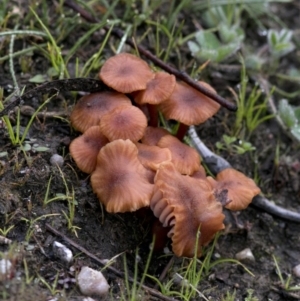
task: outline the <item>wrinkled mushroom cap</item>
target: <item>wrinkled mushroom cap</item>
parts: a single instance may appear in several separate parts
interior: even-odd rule
[[[143,207],[148,206],[153,192],[153,185],[148,182],[146,169],[142,165],[137,158],[138,152],[137,148],[134,143],[129,140],[123,140],[119,139],[109,143],[101,149],[98,155],[96,168],[91,177],[91,182],[93,190],[97,195],[99,199],[105,206],[107,211],[113,213],[120,212],[135,211]]]
[[[71,143],[69,147],[70,153],[76,163],[77,167],[81,170],[86,173],[91,173],[96,168],[97,156],[101,148],[109,142],[107,138],[101,133],[99,126],[93,126],[88,129],[80,136],[74,139]]]
[[[147,118],[141,110],[136,107],[132,106],[120,106],[109,113],[103,116],[100,121],[100,128],[102,133],[111,141],[118,139],[129,139],[135,142],[139,140],[144,136],[145,130],[147,126]]]
[[[252,200],[254,196],[258,195],[260,192],[260,190],[252,179],[246,176],[242,173],[232,168],[226,168],[216,175],[216,181],[208,177],[208,179],[216,191],[222,191],[227,190],[228,204],[224,206],[228,209],[235,211],[244,209],[248,207]]]
[[[91,126],[99,125],[99,122],[102,116],[120,105],[124,106],[126,105],[131,106],[131,102],[128,97],[121,93],[110,91],[101,92],[93,93],[86,95],[79,99],[72,112],[70,116],[70,120],[72,125],[75,130],[82,132],[86,131]]]
[[[171,135],[164,135],[159,141],[156,145],[162,148],[167,148],[171,151],[172,157],[172,162],[176,168],[181,174],[185,174],[190,175],[199,170],[200,168],[200,162],[201,158],[197,151],[193,148],[183,143],[175,137]]]
[[[148,103],[151,104],[156,105],[168,99],[172,93],[175,87],[176,79],[174,75],[169,74],[165,72],[157,72],[152,80],[149,81],[145,90],[138,91],[133,94],[134,101],[139,104],[144,104]]]
[[[198,243],[197,256],[201,256],[201,246],[205,245],[211,241],[216,233],[224,228],[223,222],[224,218],[222,211],[222,206],[214,197],[213,191],[210,184],[206,180],[193,178],[189,176],[183,176],[177,171],[171,162],[162,163],[156,175],[154,193],[150,202],[150,206],[156,216],[157,216],[164,226],[173,226],[168,234],[172,240],[172,248],[174,253],[178,256],[194,257],[197,233],[200,231]]]
[[[204,122],[215,114],[216,114],[220,107],[220,105],[200,92],[185,83],[181,82],[177,82],[174,90],[169,99],[163,102],[159,106],[159,110],[162,112],[166,119],[173,119],[187,125],[194,125],[199,124]],[[211,90],[215,93],[215,91],[209,84],[202,82],[198,82],[202,85]]]
[[[154,74],[151,70],[147,63],[141,59],[131,54],[127,53],[120,53],[108,59],[103,65],[100,71],[99,76],[102,81],[108,86],[119,92],[126,93],[130,93],[135,91],[140,90],[146,89],[147,84],[150,80],[154,78]]]

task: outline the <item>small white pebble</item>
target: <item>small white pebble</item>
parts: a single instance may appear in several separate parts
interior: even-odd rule
[[[110,287],[107,282],[105,278],[101,272],[94,270],[86,266],[84,266],[81,270],[77,277],[77,283],[79,287],[82,294],[89,296],[95,295],[99,296],[103,296],[107,294],[109,290]]]
[[[300,264],[299,264],[293,268],[293,273],[296,277],[300,278]]]
[[[96,300],[90,297],[85,297],[87,298],[82,299],[82,301],[94,301]]]
[[[236,259],[240,261],[255,261],[255,258],[250,248],[246,248],[235,255]]]
[[[62,167],[64,163],[64,161],[63,157],[57,154],[55,154],[51,156],[50,161],[51,165],[55,166],[58,165],[60,167]]]
[[[13,241],[1,235],[0,236],[0,244],[11,244],[12,242]]]
[[[0,262],[0,276],[6,275],[10,273],[12,268],[12,264],[10,260],[6,259],[1,259]]]
[[[72,261],[73,257],[72,251],[62,244],[60,242],[54,241],[53,244],[53,251],[56,257],[67,263],[69,263]]]

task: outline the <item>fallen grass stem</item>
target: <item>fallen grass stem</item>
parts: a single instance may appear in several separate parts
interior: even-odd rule
[[[106,266],[107,264],[108,263],[104,260],[99,259],[99,258],[87,250],[83,247],[79,245],[69,238],[62,233],[57,230],[47,223],[46,222],[45,226],[48,231],[62,238],[64,241],[72,246],[92,259],[98,263],[102,266]],[[136,283],[136,285],[138,285],[146,291],[151,295],[161,300],[168,301],[178,301],[177,299],[171,298],[168,297],[163,295],[158,291],[145,285],[135,281],[133,278],[127,275],[123,272],[117,269],[110,266],[105,267],[107,268],[107,270],[113,273],[117,276],[123,278],[124,280],[126,275],[128,281],[132,283]]]

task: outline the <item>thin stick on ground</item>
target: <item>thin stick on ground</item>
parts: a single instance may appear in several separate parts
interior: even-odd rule
[[[167,274],[171,267],[174,263],[175,259],[175,255],[173,255],[166,266],[164,268],[158,280],[161,282],[164,280]],[[154,289],[158,289],[158,285],[157,283],[154,287]]]
[[[137,49],[139,53],[146,57],[156,65],[171,74],[175,75],[179,79],[183,81],[192,87],[215,101],[221,105],[229,110],[233,111],[237,111],[237,105],[228,101],[224,98],[217,94],[212,92],[198,83],[186,73],[179,70],[168,65],[154,55],[149,51],[143,47],[137,44],[131,39],[126,39],[125,43],[134,49]],[[64,5],[72,9],[81,15],[82,18],[91,23],[98,23],[99,21],[92,16],[85,10],[80,6],[71,0],[65,0]],[[111,34],[121,39],[124,37],[124,33],[119,29],[111,29],[107,27],[103,27],[107,31],[111,30]]]
[[[207,148],[205,144],[202,142],[197,133],[194,126],[191,126],[188,131],[191,141],[195,148],[201,155],[205,163],[213,174],[217,174],[223,169],[231,167],[230,163],[223,158],[215,154]],[[254,197],[251,204],[255,207],[262,209],[268,213],[290,221],[300,223],[300,213],[294,212],[276,205],[272,202],[266,198],[260,195]]]
[[[98,257],[93,254],[87,250],[83,247],[79,245],[75,242],[53,227],[47,223],[45,224],[47,230],[55,235],[60,237],[66,242],[72,246],[92,259],[98,263],[102,266],[105,266],[107,270],[113,273],[117,276],[121,278],[125,278],[125,273],[117,269],[110,266],[107,266],[107,262],[98,258]],[[142,284],[141,287],[151,295],[161,300],[168,301],[178,301],[177,299],[168,297],[163,295],[158,291],[154,289]],[[126,276],[127,280],[132,283],[136,281],[131,277],[127,275]],[[141,285],[138,282],[137,285]]]

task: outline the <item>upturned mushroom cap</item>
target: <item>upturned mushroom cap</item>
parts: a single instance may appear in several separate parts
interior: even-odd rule
[[[101,133],[99,126],[93,126],[88,129],[80,136],[74,139],[71,143],[69,147],[70,153],[76,163],[77,167],[81,170],[86,173],[91,173],[96,168],[97,156],[101,148],[109,142],[107,138]]]
[[[151,145],[151,146],[140,143],[136,143],[136,145],[138,149],[138,157],[143,166],[146,168],[156,171],[159,167],[162,162],[166,162],[166,161],[170,162],[172,160],[172,156],[170,150],[167,148],[162,148],[157,146]]]
[[[70,118],[71,123],[75,130],[82,132],[86,131],[89,127],[99,125],[99,122],[102,116],[108,112],[121,105],[124,106],[131,106],[131,102],[128,97],[121,93],[110,91],[101,92],[93,93],[86,95],[79,99],[72,112]]]
[[[157,145],[158,141],[164,136],[166,135],[170,135],[170,134],[166,129],[157,127],[148,126],[145,131],[144,135],[141,140],[143,144],[150,145]]]
[[[147,84],[150,80],[154,78],[154,74],[151,70],[147,63],[141,59],[131,54],[127,53],[120,53],[110,58],[105,62],[100,71],[99,76],[102,81],[108,86],[113,88],[115,90],[124,93],[130,93],[135,91],[140,90],[146,89]]]
[[[176,79],[174,75],[169,74],[165,72],[157,72],[152,80],[149,81],[145,90],[138,91],[133,93],[133,97],[135,102],[139,104],[144,104],[148,103],[149,104],[156,105],[168,99],[172,93],[175,87]]]
[[[174,253],[178,256],[194,257],[197,233],[200,231],[198,243],[197,256],[201,256],[201,246],[205,245],[211,241],[216,233],[224,228],[223,220],[225,215],[222,212],[222,206],[215,198],[210,184],[205,180],[193,178],[189,176],[183,176],[177,171],[171,162],[162,163],[156,175],[155,180],[154,193],[150,202],[150,206],[156,216],[157,216],[164,226],[173,226],[168,234],[172,240],[172,248]]]
[[[120,212],[135,211],[143,207],[148,206],[153,192],[153,184],[150,184],[147,179],[147,172],[137,158],[138,152],[137,148],[134,143],[129,140],[123,140],[119,139],[109,143],[101,149],[98,155],[96,168],[91,177],[91,182],[93,190],[97,195],[99,199],[105,206],[107,211],[113,213]]]
[[[136,107],[132,106],[121,106],[116,108],[102,117],[100,121],[100,128],[102,133],[111,141],[118,139],[129,139],[135,142],[139,140],[144,136],[145,130],[147,126],[147,119],[143,112]]]
[[[208,181],[210,182],[217,192],[227,190],[227,198],[229,202],[225,207],[233,211],[242,210],[248,207],[248,206],[252,201],[253,197],[259,194],[261,190],[257,186],[253,180],[242,173],[232,168],[227,168],[218,173],[215,180],[208,176]]]
[[[190,175],[199,170],[200,168],[200,162],[201,158],[197,151],[193,148],[183,143],[175,137],[171,135],[164,135],[159,141],[156,145],[162,148],[167,148],[171,151],[172,157],[172,162],[176,168],[181,174],[185,174]]]
[[[173,119],[178,121],[186,125],[194,125],[199,124],[204,122],[215,114],[216,114],[220,107],[220,105],[200,92],[185,83],[181,82],[177,82],[174,90],[169,99],[163,102],[159,106],[159,110],[162,112],[166,119]],[[215,92],[215,91],[209,84],[202,82],[198,82],[207,88]]]

